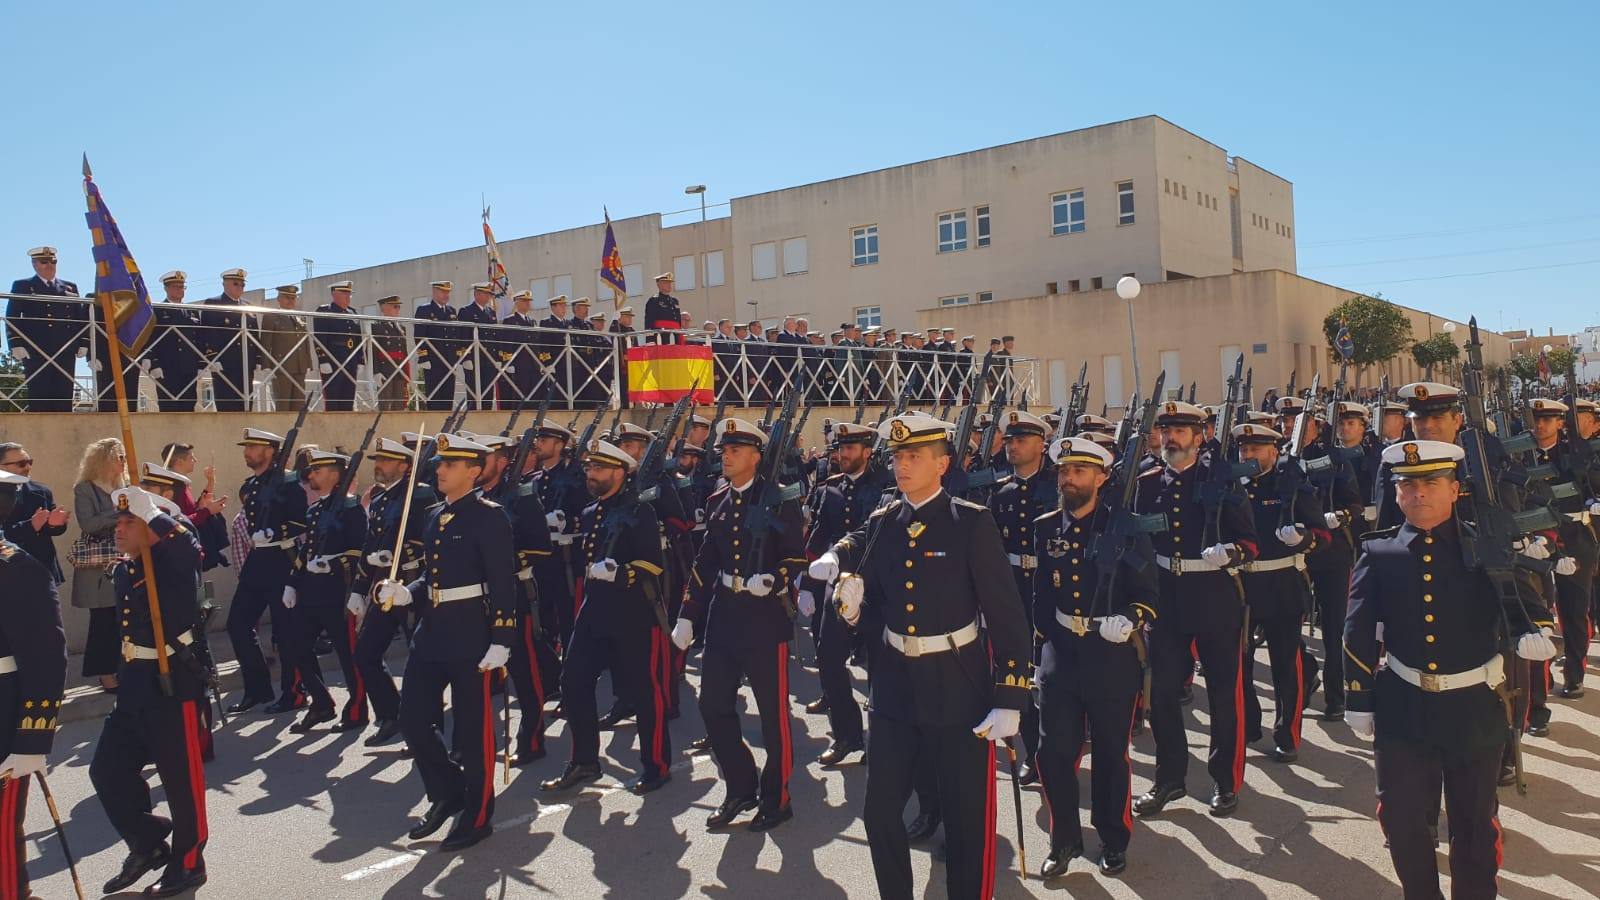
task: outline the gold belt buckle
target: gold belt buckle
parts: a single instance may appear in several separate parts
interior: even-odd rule
[[[124,640],[122,644],[122,657],[125,662],[132,662],[137,658],[134,647],[131,641]]]
[[[429,597],[432,604],[436,606],[443,602],[441,598],[441,590],[435,586],[430,586],[429,591]]]
[[[731,578],[732,582],[731,589],[736,592],[743,592],[745,589],[745,579],[741,576],[735,575]]]
[[[902,652],[905,657],[910,658],[916,658],[922,656],[921,643],[921,639],[913,636],[902,636]]]
[[[1432,693],[1436,693],[1442,690],[1439,676],[1435,674],[1425,673],[1420,675],[1420,688],[1425,692]]]
[[[1069,630],[1078,637],[1082,637],[1086,635],[1088,631],[1088,621],[1087,617],[1073,615],[1070,618]]]

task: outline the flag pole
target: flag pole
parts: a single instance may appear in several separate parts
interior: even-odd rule
[[[120,341],[115,328],[115,310],[110,292],[99,291],[96,296],[101,309],[109,352],[113,386],[126,461],[133,483],[138,484],[139,465],[131,425],[128,400],[124,379]],[[156,577],[148,546],[142,546],[139,553],[151,618],[160,686],[164,696],[173,696],[173,691],[165,633],[158,593]],[[86,184],[92,182],[92,174],[85,154],[83,160],[83,172]]]

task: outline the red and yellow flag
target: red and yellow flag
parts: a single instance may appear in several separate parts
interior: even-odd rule
[[[714,361],[711,349],[708,345],[675,344],[659,345],[652,344],[627,348],[626,353],[629,403],[673,403],[692,391],[697,403],[708,405],[715,403],[713,384]]]

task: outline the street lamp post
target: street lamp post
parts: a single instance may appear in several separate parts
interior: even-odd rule
[[[688,195],[699,195],[701,211],[700,246],[700,269],[699,284],[706,302],[705,315],[704,320],[714,321],[711,311],[711,302],[708,281],[708,247],[706,213],[706,185],[702,184],[687,186],[684,191]]]
[[[1127,306],[1135,388],[1135,396],[1142,396],[1141,379],[1133,306],[1133,300],[1139,296],[1142,286],[1136,277],[1129,275],[1119,279],[1116,285],[1116,294],[1125,301]]]

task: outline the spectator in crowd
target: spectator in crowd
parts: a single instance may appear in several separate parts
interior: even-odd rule
[[[75,608],[89,610],[89,622],[82,667],[82,675],[98,677],[102,687],[109,691],[117,689],[116,672],[120,661],[117,599],[110,561],[94,554],[91,562],[77,558],[70,602]],[[114,534],[118,513],[111,493],[127,485],[126,458],[122,442],[115,438],[103,438],[90,443],[84,450],[74,491],[73,506],[81,527],[82,538],[94,542],[105,542],[109,551],[114,552]]]
[[[174,499],[181,511],[198,529],[203,551],[202,568],[206,570],[229,563],[223,552],[230,548],[225,513],[228,497],[215,494],[215,466],[209,464],[203,469],[204,487],[196,498],[187,483],[176,487]],[[181,442],[166,444],[161,453],[164,467],[191,479],[198,466],[193,445]]]
[[[65,532],[70,513],[67,509],[57,507],[49,487],[34,481],[19,488],[13,510],[4,525],[5,536],[52,572],[56,584],[64,581],[53,539]],[[19,442],[0,443],[0,470],[30,478],[34,460],[32,454]]]

